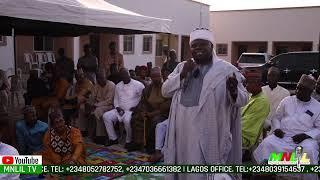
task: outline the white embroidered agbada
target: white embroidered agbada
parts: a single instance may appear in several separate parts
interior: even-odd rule
[[[274,129],[281,129],[285,134],[283,138],[277,138],[274,134],[270,135],[262,141],[262,142],[254,152],[253,154],[256,161],[260,163],[269,158],[270,154],[273,152],[291,152],[299,145],[303,147],[303,151],[307,153],[307,155],[310,159],[311,164],[318,164],[318,140],[320,136],[320,103],[313,98],[308,102],[301,101],[295,96],[289,96],[282,100],[277,110],[276,114],[273,120],[272,119]],[[300,133],[304,133],[313,138],[311,139],[306,139],[299,144],[294,143],[291,137]],[[304,179],[317,179],[317,176],[308,174],[304,175]]]
[[[270,104],[270,111],[268,116],[265,122],[265,127],[271,126],[271,119],[272,121],[274,114],[275,116],[276,110],[277,108],[280,103],[285,97],[290,96],[290,92],[286,89],[278,85],[277,86],[277,87],[272,90],[268,84],[267,86],[263,86],[262,89],[263,93],[267,96],[268,99]]]
[[[214,56],[212,65],[204,77],[201,92],[198,106],[188,107],[183,106],[180,102],[182,91],[183,83],[180,79],[180,74],[183,68],[185,61],[179,64],[164,83],[162,87],[162,94],[166,97],[173,97],[170,111],[169,120],[164,148],[164,159],[166,164],[241,164],[242,155],[241,146],[241,141],[240,108],[246,104],[248,99],[248,94],[242,84],[244,78],[234,66]],[[234,103],[226,87],[226,79],[234,73],[239,83],[238,84],[238,96]],[[207,178],[206,174],[173,174],[166,177],[168,179],[203,179]]]

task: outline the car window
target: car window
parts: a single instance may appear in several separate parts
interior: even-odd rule
[[[265,56],[261,55],[241,55],[240,60],[239,58],[239,63],[257,63],[261,64],[265,63]]]
[[[296,66],[296,56],[293,54],[283,54],[285,55],[281,55],[276,58],[275,57],[276,63],[276,67],[277,65],[280,69],[291,68],[292,68]]]
[[[313,68],[317,69],[318,66],[319,68],[318,54],[312,53],[314,54],[308,53],[301,53],[297,54],[287,54],[281,55],[272,60],[273,64],[274,63],[281,69],[289,68],[290,69],[294,68],[295,69],[304,69],[309,68],[307,69]]]
[[[318,56],[319,54],[314,53],[312,54],[304,54],[300,56],[297,56],[297,61],[299,62],[299,66],[301,64],[303,64],[302,66],[309,69],[317,69],[319,66],[319,61]]]

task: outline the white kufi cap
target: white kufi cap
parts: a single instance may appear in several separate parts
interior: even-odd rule
[[[195,30],[191,32],[190,37],[190,42],[189,42],[191,46],[191,43],[195,40],[199,39],[206,40],[212,43],[213,45],[214,43],[213,32],[210,31],[210,30],[203,28],[199,28],[195,29]]]

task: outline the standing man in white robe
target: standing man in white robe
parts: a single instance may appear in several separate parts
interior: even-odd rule
[[[316,83],[313,77],[306,75],[302,75],[296,89],[296,96],[290,96],[283,99],[277,109],[274,119],[272,120],[274,129],[273,134],[264,139],[262,142],[254,152],[254,157],[257,162],[261,163],[267,160],[272,152],[292,152],[298,145],[303,147],[303,150],[310,159],[310,164],[318,164],[318,139],[320,135],[320,103],[313,98],[311,96]],[[317,175],[305,174],[303,179],[317,179]]]
[[[280,103],[285,97],[290,96],[290,92],[286,89],[278,85],[278,83],[280,75],[280,70],[276,67],[273,67],[269,68],[267,76],[268,84],[268,85],[262,87],[262,90],[263,92],[267,97],[269,101],[270,105],[270,112],[266,120],[264,125],[264,129],[269,129],[271,126],[271,120],[272,120],[277,108]]]
[[[164,83],[162,87],[162,94],[166,97],[173,97],[171,106],[164,150],[164,159],[166,164],[234,164],[241,164],[241,141],[240,108],[246,104],[248,99],[248,94],[242,84],[244,78],[237,69],[229,63],[218,58],[213,49],[214,42],[211,30],[203,29],[197,29],[190,34],[190,40],[191,52],[194,60],[189,60],[179,64]],[[172,174],[167,176],[168,179],[207,179],[207,174]]]

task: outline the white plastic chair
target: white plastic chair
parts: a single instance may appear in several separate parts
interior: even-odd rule
[[[48,62],[44,56],[44,53],[35,53],[36,57],[36,60],[39,64],[39,69],[44,69],[44,65]]]
[[[26,65],[27,63],[29,67],[29,70],[31,70],[33,65],[32,62],[33,64],[33,59],[31,54],[29,53],[24,53],[24,61]],[[38,63],[36,63],[36,64],[38,68]],[[26,73],[28,70],[28,69],[26,69]]]
[[[47,61],[53,63],[53,64],[56,63],[55,57],[54,53],[50,52],[46,52],[45,55],[47,59]]]

